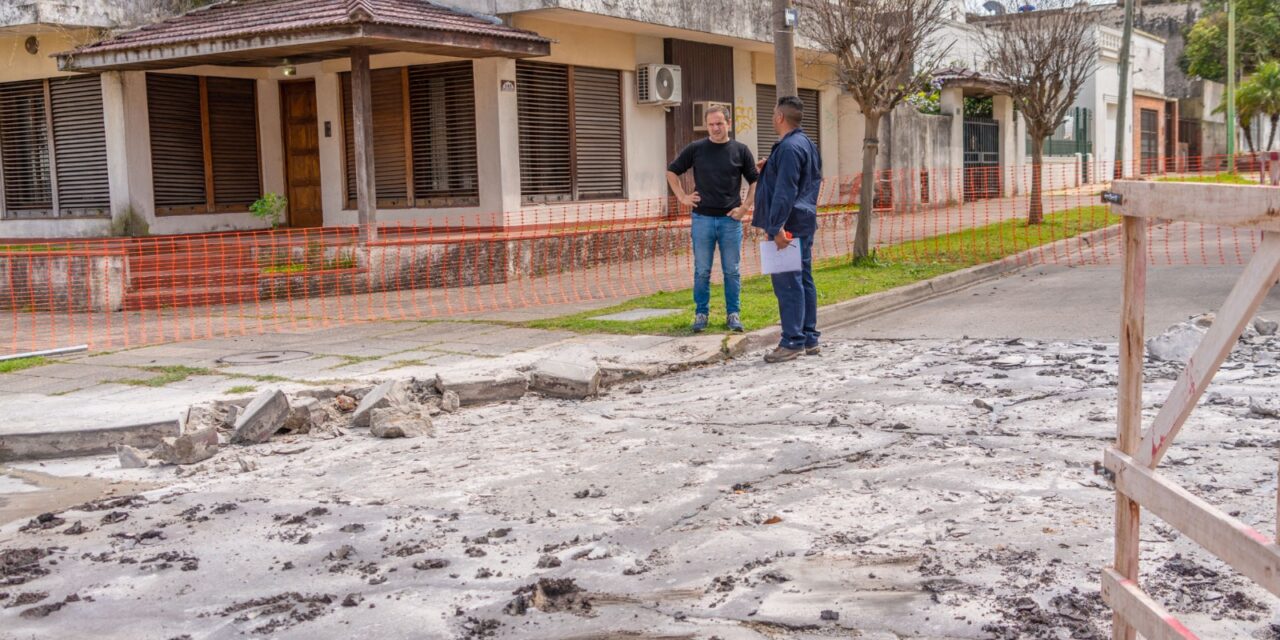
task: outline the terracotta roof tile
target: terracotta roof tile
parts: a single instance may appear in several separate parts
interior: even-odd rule
[[[536,33],[513,28],[482,17],[439,6],[423,0],[224,0],[169,19],[137,28],[108,39],[79,48],[75,53],[92,53],[188,43],[326,29],[365,24],[426,29],[544,43],[550,41]]]

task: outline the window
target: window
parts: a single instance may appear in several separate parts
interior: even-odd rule
[[[166,215],[245,211],[261,194],[260,163],[255,80],[247,79],[161,74],[147,74],[148,115],[151,140],[153,187],[157,215]]]
[[[622,112],[621,75],[618,71],[521,61],[516,62],[522,198],[526,202],[551,202],[596,199],[617,199],[625,197],[625,173]]]
[[[371,70],[374,162],[376,201],[379,208],[475,206],[479,204],[478,160],[476,146],[476,117],[473,70],[471,62],[458,62]],[[343,94],[344,159],[348,209],[356,208],[356,183],[353,108],[350,72],[341,75]]]
[[[757,96],[756,118],[758,129],[757,156],[767,156],[777,139],[772,124],[772,115],[777,103],[776,87],[774,85],[756,84]],[[799,89],[799,96],[804,106],[804,112],[802,120],[802,127],[811,140],[821,149],[821,128],[819,91],[810,89]]]
[[[5,218],[42,218],[110,215],[105,136],[100,78],[96,74],[0,84],[0,182]]]

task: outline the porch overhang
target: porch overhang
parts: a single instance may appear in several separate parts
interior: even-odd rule
[[[941,88],[960,88],[967,94],[973,93],[987,95],[1008,95],[1011,85],[1005,80],[983,73],[966,69],[942,69],[933,74],[933,81]]]
[[[464,58],[501,56],[519,58],[549,55],[551,41],[535,33],[506,26],[492,17],[464,13],[420,0],[226,0],[57,55],[59,69],[69,71],[155,70],[199,65],[278,66],[284,63],[297,64],[350,56],[352,49],[362,49],[370,53],[409,52]]]
[[[272,67],[281,65],[285,59],[294,65],[324,60],[349,57],[351,47],[365,47],[372,53],[411,52],[465,58],[497,56],[523,58],[550,55],[549,42],[520,41],[501,41],[488,37],[387,26],[367,25],[314,33],[251,37],[97,52],[70,52],[58,55],[59,70],[67,71],[153,70],[203,65],[251,66]]]

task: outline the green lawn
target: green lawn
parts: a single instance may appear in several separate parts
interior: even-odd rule
[[[878,253],[876,264],[853,266],[847,256],[818,261],[813,271],[818,288],[819,305],[827,305],[909,284],[968,267],[997,260],[1024,250],[1119,223],[1120,218],[1109,213],[1107,207],[1100,205],[1069,210],[1047,215],[1042,225],[1030,227],[1022,220],[1004,222],[882,248]],[[598,310],[525,323],[528,327],[601,333],[688,335],[693,313],[690,289],[671,292],[661,292]],[[776,301],[767,275],[742,279],[742,321],[749,331],[778,323]],[[635,322],[603,321],[590,318],[637,308],[661,308],[684,309],[685,313]],[[711,331],[724,331],[723,288],[713,285],[711,297]]]
[[[49,363],[49,359],[39,356],[26,357],[0,361],[0,374],[8,373],[12,373],[26,369],[43,365]]]
[[[1171,177],[1165,177],[1157,179],[1157,181],[1164,182],[1179,182],[1202,183],[1227,184],[1250,185],[1255,185],[1259,184],[1257,180],[1246,177],[1237,173],[1225,173],[1209,176]]]

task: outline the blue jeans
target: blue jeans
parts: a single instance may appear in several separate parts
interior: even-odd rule
[[[697,314],[709,314],[711,268],[716,248],[719,247],[724,285],[726,313],[731,314],[740,312],[740,294],[741,286],[739,269],[743,234],[742,223],[727,216],[708,216],[692,213],[692,240],[694,259],[694,278],[693,295]]]
[[[774,274],[770,276],[779,307],[782,335],[779,346],[791,349],[800,349],[817,345],[820,332],[816,329],[817,317],[816,287],[812,274],[812,236],[801,236],[793,240],[800,243],[802,259],[802,271]]]

